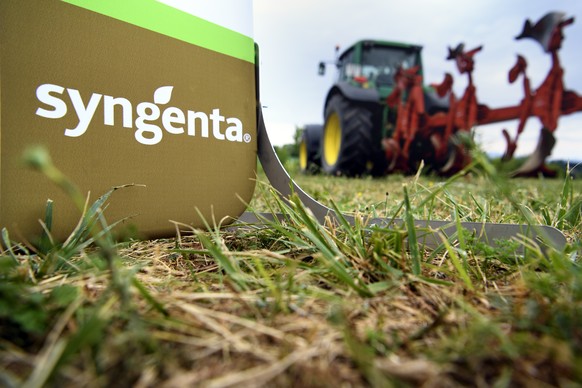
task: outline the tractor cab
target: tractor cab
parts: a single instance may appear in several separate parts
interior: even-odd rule
[[[398,110],[388,105],[388,98],[397,88],[398,74],[413,73],[416,79],[421,85],[421,98],[429,111],[439,110],[446,111],[448,107],[447,100],[439,99],[432,89],[427,89],[422,86],[422,73],[421,46],[411,44],[372,40],[361,40],[352,45],[330,62],[319,62],[319,75],[325,74],[327,64],[336,65],[338,72],[338,76],[328,93],[324,104],[324,124],[306,127],[302,135],[300,150],[300,164],[302,171],[307,172],[319,168],[328,174],[354,176],[365,174],[383,175],[387,167],[387,162],[381,140],[391,136],[394,131]]]
[[[337,83],[346,83],[355,87],[374,90],[378,91],[378,98],[383,99],[390,93],[394,85],[394,76],[399,69],[407,69],[418,66],[420,75],[422,73],[421,52],[421,46],[383,41],[362,40],[349,47],[334,62],[338,70]],[[326,62],[321,62],[319,66],[319,74],[324,75],[326,67]]]

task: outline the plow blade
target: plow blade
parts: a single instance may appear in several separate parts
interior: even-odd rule
[[[457,141],[451,141],[448,148],[446,161],[443,166],[439,170],[439,172],[444,175],[451,175],[456,173],[462,170],[466,166],[471,162],[471,158],[464,146]]]
[[[515,177],[527,177],[536,176],[541,173],[547,176],[556,175],[553,171],[549,170],[545,165],[545,160],[551,153],[556,141],[552,132],[546,128],[542,128],[540,132],[540,136],[535,150],[528,158],[523,165],[510,174]]]

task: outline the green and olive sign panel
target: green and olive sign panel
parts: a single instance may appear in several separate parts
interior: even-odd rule
[[[251,0],[218,0],[199,2],[175,0],[3,0],[0,4],[0,141],[1,148],[0,205],[0,227],[6,227],[13,236],[30,236],[40,233],[47,198],[54,201],[54,232],[57,238],[66,237],[79,220],[79,212],[68,198],[44,176],[23,166],[22,154],[29,145],[44,145],[55,163],[84,193],[90,193],[93,201],[113,187],[130,184],[134,185],[115,192],[105,213],[109,223],[130,216],[126,223],[136,225],[139,232],[152,237],[175,233],[173,221],[203,226],[198,210],[207,221],[239,216],[253,195],[257,152],[255,75]]]

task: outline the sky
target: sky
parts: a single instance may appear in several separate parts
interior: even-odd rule
[[[441,83],[446,72],[453,74],[455,95],[461,96],[467,83],[466,77],[459,74],[453,62],[446,60],[447,48],[463,42],[468,50],[483,44],[483,50],[475,55],[474,83],[477,88],[478,102],[492,108],[517,105],[523,97],[521,78],[512,85],[507,80],[507,73],[515,63],[518,54],[524,56],[528,63],[527,73],[534,88],[542,82],[551,66],[551,60],[538,43],[530,39],[514,40],[521,32],[526,18],[535,22],[549,11],[560,11],[576,18],[574,23],[564,29],[565,38],[560,54],[565,87],[582,95],[582,1],[575,0],[318,0],[254,0],[254,37],[260,48],[260,90],[264,117],[271,142],[276,145],[291,144],[296,127],[323,122],[323,105],[325,97],[336,76],[334,67],[329,65],[325,77],[317,74],[318,63],[322,60],[334,60],[334,47],[339,44],[341,52],[361,38],[407,42],[423,46],[423,59],[425,83]],[[550,158],[582,162],[582,112],[561,117],[555,134],[557,141]],[[519,123],[515,120],[476,128],[476,139],[485,151],[493,155],[502,154],[506,146],[500,131],[505,127],[513,136]],[[518,144],[516,156],[527,155],[535,148],[541,126],[538,119],[530,118]]]

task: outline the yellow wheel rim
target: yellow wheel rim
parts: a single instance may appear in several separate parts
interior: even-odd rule
[[[333,166],[336,164],[339,157],[341,145],[341,129],[339,117],[336,113],[332,113],[328,118],[324,130],[323,146],[323,150],[324,158],[328,166]]]
[[[305,141],[306,140],[302,140],[299,145],[299,162],[301,170],[303,171],[307,170],[308,160],[307,149],[307,145]]]

